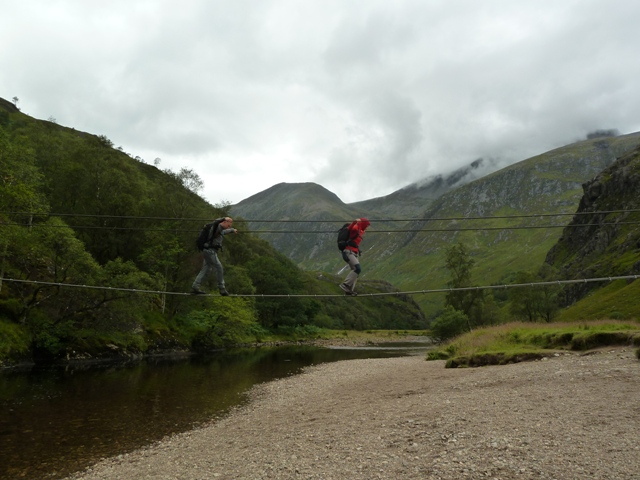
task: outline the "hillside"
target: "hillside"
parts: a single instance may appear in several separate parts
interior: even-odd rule
[[[344,204],[338,200],[320,204],[314,211],[315,218],[331,219],[335,221],[321,224],[309,223],[303,226],[307,233],[286,235],[272,244],[304,269],[338,272],[344,265],[335,248],[335,231],[343,221],[367,215],[373,222],[364,241],[363,278],[378,278],[387,280],[404,290],[425,290],[445,287],[450,275],[444,267],[443,256],[445,247],[461,241],[468,245],[476,264],[474,282],[480,285],[503,282],[519,271],[530,271],[540,266],[549,250],[560,237],[562,229],[571,219],[571,215],[553,217],[497,218],[489,220],[463,220],[472,217],[504,217],[538,214],[573,214],[582,195],[582,186],[618,158],[640,145],[640,132],[616,137],[596,138],[574,143],[528,159],[446,192],[436,199],[415,200],[415,210],[421,212],[422,221],[413,222],[375,222],[376,218],[387,218],[375,212],[357,209],[358,205],[377,205],[363,202]],[[416,298],[425,312],[433,317],[442,307],[442,295],[430,294]],[[292,195],[298,186],[290,185],[289,203],[315,204],[318,199]],[[242,216],[253,203],[250,198],[231,208],[233,213]],[[285,219],[284,215],[273,209],[269,213],[269,219]],[[295,208],[301,211],[308,207],[288,205],[287,214]],[[439,218],[457,218],[457,220],[436,220]],[[386,211],[394,211],[395,206],[389,206]],[[262,224],[256,230],[268,227]],[[278,203],[277,197],[269,201]],[[272,242],[269,235],[262,236]],[[251,210],[256,216],[259,210]]]
[[[499,218],[490,220],[438,221],[428,219],[452,217],[481,217],[565,213],[574,213],[582,194],[582,183],[592,178],[622,155],[640,145],[640,133],[613,138],[588,140],[557,149],[518,163],[443,195],[425,215],[426,219],[419,227],[449,229],[445,231],[416,234],[407,238],[405,246],[395,254],[401,259],[396,263],[384,258],[378,268],[383,277],[403,288],[430,289],[444,287],[449,279],[449,272],[443,267],[443,251],[446,246],[459,242],[467,244],[476,263],[473,281],[478,285],[508,283],[515,273],[522,271],[534,271],[542,264],[547,253],[561,235],[561,227],[570,222],[571,216],[545,217]],[[434,295],[419,302],[426,312],[436,312],[441,304],[441,297]],[[460,228],[481,230],[455,231]],[[548,226],[559,226],[551,228],[537,228]]]
[[[576,215],[562,233],[561,237],[546,256],[546,262],[557,268],[562,279],[601,278],[613,276],[640,275],[640,196],[640,147],[622,157],[591,180],[584,184],[584,194],[580,200]],[[592,317],[609,318],[640,318],[640,309],[637,305],[639,282],[621,280],[613,284],[605,283],[571,284],[563,288],[563,306],[575,305],[575,310]],[[607,213],[614,210],[628,210],[623,213]],[[566,312],[565,317],[571,317],[571,312]],[[593,292],[603,286],[602,292]]]
[[[29,117],[4,99],[0,103],[0,365],[7,360],[35,359],[44,362],[71,357],[124,356],[167,350],[202,350],[257,341],[275,332],[314,331],[318,326],[345,329],[414,329],[427,327],[424,316],[412,298],[387,296],[347,303],[334,277],[307,274],[267,242],[244,231],[226,240],[221,256],[226,286],[233,297],[217,297],[216,276],[211,274],[202,287],[216,296],[187,295],[202,264],[202,254],[195,249],[195,239],[205,221],[228,214],[227,206],[213,207],[188,187],[198,175],[185,167],[176,173],[147,164],[118,149],[104,136],[91,134]],[[388,282],[362,282],[370,293],[395,289]],[[313,295],[336,295],[320,301]],[[308,211],[292,211],[293,215],[304,215]],[[274,294],[292,297],[267,297]]]

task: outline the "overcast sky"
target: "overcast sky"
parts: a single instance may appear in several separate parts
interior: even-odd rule
[[[116,147],[151,164],[159,157],[161,169],[192,169],[206,184],[200,194],[212,203],[237,202],[281,182],[318,182],[348,203],[384,195],[431,175],[446,173],[482,157],[506,165],[581,139],[596,129],[616,129],[622,134],[640,131],[640,42],[639,38],[640,0],[255,0],[0,0],[0,97],[10,101],[17,96],[19,108],[28,115],[110,138]]]

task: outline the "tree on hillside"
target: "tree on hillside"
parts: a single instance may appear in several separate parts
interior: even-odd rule
[[[282,255],[277,255],[272,257],[261,257],[251,260],[248,264],[248,271],[256,290],[256,294],[271,294],[281,295],[285,298],[272,297],[260,298],[256,303],[260,323],[267,328],[282,326],[292,326],[310,323],[308,306],[304,299],[284,296],[292,294],[294,295],[302,291],[302,275],[300,270],[288,259]]]
[[[22,229],[21,225],[31,225],[33,220],[33,214],[45,213],[49,210],[49,206],[42,192],[43,177],[35,165],[35,156],[33,150],[22,146],[14,147],[4,130],[0,125],[0,291],[2,287],[2,281],[10,264],[8,257],[11,244]],[[19,212],[28,212],[27,216]]]
[[[186,188],[196,194],[204,188],[204,183],[198,174],[192,170],[184,167],[176,174],[169,170],[165,170],[165,174],[166,173],[175,178]]]
[[[13,291],[20,300],[20,307],[17,311],[16,320],[23,324],[27,322],[32,311],[40,308],[53,323],[72,318],[77,319],[85,317],[89,313],[118,298],[122,293],[108,290],[98,292],[91,290],[82,290],[71,288],[62,288],[57,284],[92,285],[131,288],[157,288],[157,284],[145,273],[139,271],[133,264],[120,261],[112,262],[101,268],[76,237],[75,232],[61,220],[55,217],[31,227],[24,226],[13,230],[7,253],[7,270],[11,277],[27,281],[13,286]],[[126,294],[124,298],[130,298],[131,294]],[[129,307],[137,303],[133,302]]]
[[[184,276],[186,252],[184,246],[177,237],[172,235],[168,232],[158,236],[158,232],[148,233],[144,234],[149,238],[148,246],[138,258],[147,271],[155,276],[161,284],[161,291],[165,292],[183,288],[185,279]],[[164,313],[167,306],[167,301],[166,294],[162,293],[160,297],[161,308],[161,312]]]
[[[108,148],[113,148],[114,144],[113,143],[109,138],[104,135],[100,135],[99,137],[98,135],[99,142],[104,146]]]
[[[20,212],[43,213],[48,211],[49,206],[42,192],[43,177],[37,166],[34,151],[20,141],[14,143],[10,142],[8,136],[2,127],[0,127],[0,210],[4,212]]]

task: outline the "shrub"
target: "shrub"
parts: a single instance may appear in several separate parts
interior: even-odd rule
[[[453,308],[453,307],[449,305],[445,308],[444,313],[434,320],[431,325],[431,331],[433,338],[439,341],[444,341],[450,339],[463,333],[467,330],[468,320],[467,316],[462,312]]]
[[[17,359],[17,358],[28,355],[30,340],[30,336],[26,329],[20,325],[12,322],[7,322],[0,318],[0,365],[4,359]]]
[[[437,360],[445,360],[449,359],[449,355],[446,351],[442,350],[430,350],[427,354],[426,358],[428,361]]]

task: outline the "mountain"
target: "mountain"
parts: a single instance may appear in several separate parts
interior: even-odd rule
[[[582,184],[590,180],[617,159],[640,146],[640,132],[616,137],[594,138],[571,144],[522,161],[481,178],[445,191],[435,198],[418,194],[419,188],[396,192],[388,196],[388,204],[378,199],[350,204],[345,204],[325,190],[322,203],[316,196],[308,196],[297,183],[286,187],[286,197],[279,198],[275,191],[268,201],[269,220],[298,220],[292,224],[249,224],[253,230],[285,230],[292,225],[301,230],[286,234],[259,234],[300,266],[308,270],[323,270],[337,273],[345,266],[335,246],[335,234],[341,223],[362,216],[367,216],[373,222],[363,241],[363,278],[377,278],[389,281],[403,290],[431,290],[445,287],[450,275],[444,266],[444,252],[447,246],[460,242],[467,244],[475,261],[474,282],[479,285],[503,282],[517,271],[529,271],[541,265],[547,253],[560,237],[563,228],[571,219],[582,196]],[[231,207],[232,214],[256,220],[267,219],[254,200],[259,194]],[[431,293],[416,298],[427,315],[435,316],[442,306],[442,295]],[[419,219],[411,221],[416,216],[398,214],[395,221],[384,216],[384,212],[402,211],[393,200],[411,204]],[[292,217],[291,212],[313,211],[313,218]],[[280,214],[277,205],[288,205]],[[319,223],[304,223],[309,220],[324,220]],[[474,219],[474,217],[499,217],[488,219]],[[556,217],[546,217],[552,214],[563,214]]]
[[[233,213],[247,219],[254,219],[261,220],[268,219],[289,220],[302,218],[306,220],[329,220],[337,215],[348,215],[348,208],[336,195],[323,187],[314,183],[297,183],[293,184],[281,183],[269,188],[242,201],[232,207]]]
[[[373,211],[382,216],[403,216],[404,218],[421,215],[425,208],[433,201],[448,192],[485,175],[496,169],[495,164],[481,158],[448,174],[442,174],[431,176],[407,186],[386,196],[371,199],[350,204],[351,207],[365,211]]]
[[[323,255],[323,249],[332,237],[331,234],[340,227],[332,219],[341,218],[347,221],[353,217],[353,211],[334,194],[323,187],[314,183],[281,183],[250,197],[231,207],[230,214],[247,220],[249,229],[258,232],[278,250],[298,262],[305,264],[306,259],[310,260],[311,270],[324,270],[324,268],[315,268],[318,255]],[[373,213],[366,210],[361,216],[371,215]]]
[[[333,242],[333,234],[339,227],[339,223],[346,222],[358,217],[383,218],[391,216],[420,217],[427,206],[445,193],[470,181],[481,171],[485,161],[480,159],[447,175],[436,175],[412,184],[386,196],[348,204],[343,203],[336,195],[325,188],[314,183],[280,183],[248,198],[231,207],[230,214],[246,219],[251,230],[262,232],[262,236],[279,250],[311,269],[328,267],[332,261],[322,264],[322,252],[326,242]],[[335,218],[345,219],[336,223]],[[322,241],[312,237],[321,236]],[[391,224],[384,224],[389,228],[393,228]]]

